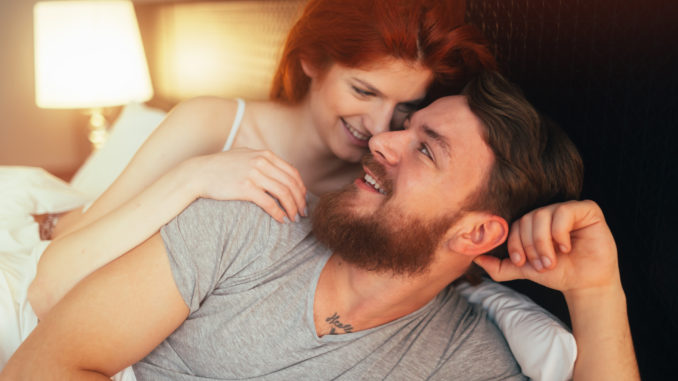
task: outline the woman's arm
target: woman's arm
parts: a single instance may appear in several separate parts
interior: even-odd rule
[[[61,218],[53,233],[53,238],[58,238],[89,224],[126,202],[146,188],[160,177],[188,158],[220,151],[225,141],[237,107],[234,102],[212,97],[202,97],[185,101],[177,105],[138,150],[125,169],[103,194],[98,198],[84,214],[79,210],[72,212]]]
[[[169,144],[179,144],[171,134],[164,130],[152,137],[105,195],[109,195],[92,214],[86,214],[71,231],[56,238],[44,252],[39,262],[36,277],[29,288],[28,298],[37,316],[41,317],[69,291],[75,284],[87,275],[143,242],[198,197],[205,197],[227,200],[237,199],[253,201],[281,222],[286,214],[293,217],[305,208],[305,189],[296,170],[269,152],[243,149],[180,160],[168,154],[150,152],[160,150],[162,142]],[[149,166],[147,177],[154,177],[158,172],[145,162],[154,158],[165,162],[180,163],[170,170],[165,164],[160,165],[167,170],[136,195],[125,201],[112,192],[119,190],[127,195],[140,186],[133,183],[135,178],[143,175],[143,167]],[[183,116],[187,111],[196,112],[196,108],[186,105],[172,113],[165,124],[171,130],[177,122],[189,123]],[[183,148],[178,150],[184,155],[212,148],[208,143],[200,143],[201,138],[192,138],[195,142],[183,144],[194,148]],[[145,187],[149,181],[145,178],[140,181]],[[172,151],[168,145],[163,151]],[[215,123],[203,119],[202,123]],[[285,211],[276,203],[278,199]]]
[[[168,172],[143,192],[101,218],[86,226],[52,241],[39,260],[36,275],[28,290],[28,298],[35,313],[40,319],[71,289],[83,278],[136,246],[154,233],[164,224],[186,207],[194,198],[191,183],[183,180],[191,166],[189,160],[173,171]]]

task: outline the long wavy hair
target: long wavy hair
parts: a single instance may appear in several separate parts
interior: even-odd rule
[[[473,26],[464,24],[465,0],[310,0],[306,6],[300,18],[289,32],[273,82],[270,94],[270,99],[294,104],[304,98],[308,91],[310,83],[301,66],[301,59],[323,74],[334,62],[349,67],[364,67],[388,57],[402,59],[422,64],[433,72],[434,78],[429,92],[443,95],[459,92],[469,77],[484,69],[495,69],[496,62],[482,33]]]

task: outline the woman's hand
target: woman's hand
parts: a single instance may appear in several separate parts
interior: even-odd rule
[[[237,200],[250,201],[256,204],[278,221],[283,223],[285,216],[293,221],[297,219],[299,215],[306,216],[306,188],[298,171],[289,164],[268,150],[254,150],[246,148],[236,148],[228,151],[199,157],[192,159],[193,178],[197,185],[196,196],[220,200]]]

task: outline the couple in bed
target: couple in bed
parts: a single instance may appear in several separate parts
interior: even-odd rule
[[[62,378],[110,376],[131,363],[138,378],[298,378],[489,379],[522,377],[504,341],[484,313],[468,305],[450,284],[476,262],[497,280],[527,278],[564,292],[570,309],[579,352],[574,375],[618,379],[637,375],[612,236],[597,205],[587,201],[550,205],[525,215],[509,229],[509,223],[525,212],[557,197],[576,198],[581,182],[580,161],[569,140],[543,121],[512,86],[492,70],[495,62],[475,30],[462,24],[460,2],[423,1],[311,1],[290,33],[271,93],[274,102],[241,103],[203,97],[177,106],[143,146],[117,181],[83,214],[65,215],[54,229],[54,240],[41,257],[28,297],[41,322],[5,367],[3,378]],[[508,237],[509,260],[483,255],[501,245]],[[410,111],[441,94],[453,94],[465,84],[463,95],[442,97],[411,116]],[[307,192],[322,195],[308,220]]]

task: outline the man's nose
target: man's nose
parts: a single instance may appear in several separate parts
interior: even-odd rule
[[[382,163],[389,165],[396,165],[400,160],[403,150],[406,145],[409,131],[407,130],[401,130],[399,131],[389,131],[380,133],[372,137],[369,141],[369,148],[374,157]]]

